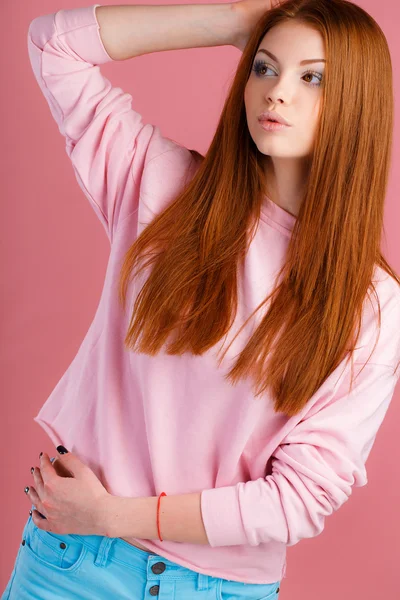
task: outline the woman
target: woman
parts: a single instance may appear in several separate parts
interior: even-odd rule
[[[95,317],[76,357],[34,420],[46,431],[59,452],[54,464],[44,452],[26,491],[33,510],[25,526],[20,547],[3,599],[54,598],[143,598],[162,594],[166,598],[246,598],[268,600],[277,598],[286,572],[286,548],[323,532],[326,518],[349,498],[353,486],[367,485],[365,464],[392,397],[399,376],[400,280],[379,251],[391,145],[393,104],[390,56],[384,34],[364,10],[345,0],[291,0],[276,6],[257,0],[246,0],[231,4],[150,6],[95,6],[60,11],[34,19],[29,28],[28,47],[33,71],[63,136],[79,184],[107,232],[111,248],[103,292]],[[131,108],[132,96],[115,87],[102,75],[99,64],[163,50],[232,44],[243,52],[215,134],[205,158],[165,137]],[[285,126],[267,124],[270,119],[285,120]]]

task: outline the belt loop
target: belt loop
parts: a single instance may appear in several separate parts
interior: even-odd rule
[[[209,576],[201,573],[198,573],[197,588],[199,590],[208,590],[209,588]]]
[[[112,545],[117,538],[109,538],[103,535],[103,538],[98,549],[96,557],[94,564],[101,567],[105,566],[107,563],[108,556],[111,549]]]

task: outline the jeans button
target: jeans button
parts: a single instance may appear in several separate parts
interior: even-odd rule
[[[158,595],[159,591],[159,585],[153,585],[149,590],[150,595],[154,596]]]
[[[152,566],[152,569],[153,573],[158,574],[160,574],[164,572],[166,568],[166,567],[165,563],[161,562],[158,562]]]

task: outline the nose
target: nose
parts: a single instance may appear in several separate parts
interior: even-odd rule
[[[266,98],[269,104],[283,104],[284,102],[283,95],[282,91],[277,89],[276,91],[274,90],[268,90],[268,93],[266,94]]]
[[[283,80],[278,78],[274,81],[271,79],[269,82],[268,89],[266,92],[266,98],[269,102],[283,104],[289,102],[291,97],[291,92],[289,88],[289,83],[285,84]]]

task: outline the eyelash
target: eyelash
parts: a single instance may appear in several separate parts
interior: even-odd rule
[[[259,78],[261,76],[260,71],[260,67],[264,67],[264,66],[271,69],[271,68],[268,64],[261,60],[256,60],[252,69],[256,74]],[[315,76],[319,79],[319,83],[314,83],[306,82],[309,86],[316,87],[314,86],[320,87],[323,76],[321,73],[311,70],[307,70],[303,75],[311,74]]]

